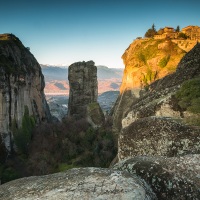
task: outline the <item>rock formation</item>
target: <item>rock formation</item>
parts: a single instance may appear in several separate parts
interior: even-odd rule
[[[47,103],[46,102],[43,90],[44,88],[44,78],[41,72],[40,66],[32,54],[30,53],[29,48],[25,48],[21,42],[18,38],[11,34],[2,34],[0,37],[0,130],[1,136],[3,140],[8,151],[11,151],[12,146],[13,134],[10,128],[15,124],[16,128],[21,127],[22,123],[22,119],[25,112],[25,108],[28,107],[29,115],[33,117],[36,123],[40,123],[42,121],[50,119],[50,115]]]
[[[121,199],[132,200],[130,199],[139,200],[152,200],[157,199],[155,195],[150,188],[146,183],[136,176],[128,173],[110,169],[92,168],[76,168],[65,172],[54,174],[38,177],[32,177],[24,178],[9,182],[1,186],[0,187],[0,194],[1,200],[24,199],[34,200],[37,199],[46,199],[50,200],[59,199],[84,199],[86,200],[101,199],[103,200],[108,199],[123,200]]]
[[[191,127],[188,127],[182,124],[177,122],[170,118],[156,117],[147,117],[139,119],[132,123],[126,128],[122,129],[122,130],[119,136],[118,143],[118,156],[119,160],[128,159],[126,158],[142,155],[150,156],[154,155],[165,156],[170,157],[183,155],[191,153],[200,153],[200,129],[195,129]]]
[[[200,196],[200,190],[199,192],[200,184],[200,167],[199,169],[200,163],[200,155],[198,154],[188,155],[177,157],[173,157],[169,158],[156,156],[139,156],[120,162],[114,166],[114,169],[127,171],[134,175],[136,175],[140,177],[148,183],[151,187],[159,200],[176,200],[180,199],[185,200],[198,200]]]
[[[148,88],[149,84],[166,76],[173,73],[176,69],[178,64],[183,56],[185,55],[186,51],[181,48],[180,43],[185,41],[176,41],[169,39],[136,39],[126,50],[122,57],[125,65],[125,68],[122,83],[120,90],[120,95],[116,103],[113,111],[114,125],[114,129],[116,133],[119,133],[121,129],[121,122],[124,117],[128,111],[127,108],[132,105],[132,103],[138,99],[144,91],[145,92]],[[196,43],[192,43],[193,47]]]
[[[125,170],[139,176],[147,182],[152,188],[156,194],[157,198],[162,200],[166,199],[199,199],[200,194],[199,190],[200,182],[199,172],[200,144],[200,127],[188,125],[187,120],[192,116],[199,120],[199,114],[186,109],[181,106],[178,99],[177,93],[187,81],[195,80],[199,85],[200,69],[200,45],[198,42],[194,48],[183,57],[177,67],[176,72],[168,75],[159,80],[155,81],[147,87],[146,91],[140,91],[139,97],[134,99],[128,108],[126,107],[126,112],[122,121],[122,129],[119,135],[118,142],[118,157],[121,162],[116,165],[115,169]],[[198,84],[197,90],[194,90],[193,94],[199,98],[200,92]],[[196,109],[199,109],[199,105],[197,102]],[[188,97],[191,94],[187,93]]]
[[[70,88],[68,107],[68,116],[73,117],[76,119],[79,119],[84,118],[88,120],[88,122],[92,124],[93,126],[97,126],[101,125],[104,119],[103,113],[97,101],[98,94],[97,73],[97,69],[93,61],[90,61],[86,62],[78,62],[73,64],[69,66],[68,72],[68,76]]]
[[[179,105],[175,95],[184,81],[200,76],[200,44],[197,44],[191,51],[186,54],[180,62],[175,73],[169,75],[149,85],[149,90],[145,93],[131,105],[122,121],[122,126],[123,128],[119,137],[118,145],[119,153],[118,155],[119,159],[124,159],[131,156],[142,155],[152,155],[175,156],[190,152],[194,153],[198,153],[200,138],[200,128],[186,127],[186,125],[179,124],[194,114],[182,109]]]

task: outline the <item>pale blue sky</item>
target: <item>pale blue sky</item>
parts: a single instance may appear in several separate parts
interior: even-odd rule
[[[13,33],[22,41],[25,46],[29,47],[40,64],[65,64],[69,65],[74,62],[92,60],[98,65],[105,65],[109,67],[124,67],[121,57],[125,50],[134,39],[139,36],[144,36],[145,32],[154,23],[157,29],[167,26],[171,26],[175,28],[178,25],[182,28],[188,25],[196,25],[200,26],[200,1],[195,0],[185,1],[181,0],[171,1],[153,1],[141,0],[137,2],[133,0],[53,0],[8,0],[10,1],[0,0],[0,33]]]

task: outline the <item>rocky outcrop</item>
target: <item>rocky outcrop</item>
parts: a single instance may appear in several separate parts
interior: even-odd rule
[[[169,117],[181,120],[190,116],[190,114],[184,110],[181,109],[175,96],[176,92],[178,91],[180,87],[183,82],[200,76],[200,44],[198,43],[194,48],[183,57],[178,65],[176,72],[172,74],[168,75],[161,79],[156,81],[149,86],[147,92],[140,92],[141,96],[137,100],[133,102],[129,109],[124,116],[124,118],[122,121],[123,128],[126,127],[133,122],[138,119],[151,116]]]
[[[43,91],[44,87],[44,78],[42,74],[40,66],[32,54],[30,53],[29,48],[25,48],[21,42],[18,38],[11,34],[4,34],[0,36],[0,132],[3,140],[8,151],[11,151],[12,146],[13,134],[11,128],[14,122],[17,128],[21,127],[22,123],[22,119],[25,111],[25,107],[28,107],[29,115],[33,117],[36,123],[39,123],[46,120],[49,120],[51,116],[50,115],[47,103],[46,104],[45,96]]]
[[[118,155],[119,161],[130,157],[134,157],[140,155],[152,156],[153,155],[165,156],[170,157],[183,155],[191,153],[200,153],[200,129],[185,126],[175,121],[170,118],[156,117],[148,117],[137,120],[129,125],[128,127],[123,129],[119,136],[118,143]]]
[[[155,156],[156,157],[148,156],[139,156],[134,158],[128,159],[119,163],[114,166],[114,169],[123,170],[127,171],[142,178],[144,180],[150,185],[159,200],[175,200],[179,199],[184,200],[198,200],[200,196],[200,190],[199,192],[200,184],[200,167],[199,169],[200,163],[200,155],[194,154],[192,155],[188,155],[180,157],[174,157],[170,158]]]
[[[68,115],[69,117],[73,117],[76,119],[86,118],[93,126],[97,126],[101,125],[104,120],[104,116],[102,111],[97,101],[98,94],[97,75],[97,69],[93,61],[90,61],[86,62],[78,62],[71,65],[69,67],[68,77],[69,81],[70,89],[68,107]]]
[[[120,95],[118,100],[115,105],[113,112],[113,125],[115,132],[119,134],[122,127],[121,120],[126,116],[128,111],[127,108],[136,102],[138,98],[149,89],[149,85],[154,82],[172,73],[176,70],[177,66],[181,59],[186,53],[183,49],[178,46],[179,43],[175,43],[173,40],[167,39],[156,40],[154,39],[136,39],[126,50],[122,57],[125,65],[125,68],[122,83],[120,90]]]
[[[200,44],[198,44],[189,52],[188,52],[180,62],[177,68],[176,72],[156,81],[150,85],[148,91],[142,94],[140,98],[136,100],[130,107],[125,117],[122,121],[123,128],[119,137],[118,146],[118,155],[119,159],[124,159],[128,157],[140,155],[154,155],[173,156],[182,155],[188,153],[199,153],[200,129],[193,127],[188,127],[184,124],[180,124],[183,120],[190,116],[187,111],[181,109],[175,96],[176,93],[179,89],[181,84],[185,81],[200,76]]]
[[[0,194],[1,200],[24,199],[34,200],[37,199],[46,199],[50,200],[59,199],[86,199],[84,200],[100,199],[104,200],[109,199],[122,200],[120,199],[132,200],[130,199],[139,200],[150,200],[157,199],[155,195],[145,182],[136,176],[128,173],[110,169],[86,168],[76,168],[65,172],[54,174],[38,177],[33,177],[23,178],[18,180],[12,181],[0,186]]]

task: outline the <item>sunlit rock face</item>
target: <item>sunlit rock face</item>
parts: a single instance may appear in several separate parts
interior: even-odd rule
[[[142,180],[136,176],[130,174],[126,172],[122,172],[117,170],[96,168],[74,168],[76,169],[69,170],[65,172],[48,175],[44,176],[32,177],[24,178],[9,182],[0,186],[0,192],[1,200],[22,199],[27,199],[31,200],[40,199],[46,199],[50,200],[59,199],[72,199],[77,200],[81,199],[90,200],[97,199],[102,200],[111,199],[120,200],[124,199],[129,200],[155,200],[157,199],[155,195],[152,191],[150,187]]]
[[[120,95],[117,101],[113,110],[113,127],[115,132],[119,133],[122,127],[122,120],[125,116],[128,111],[128,108],[149,89],[149,85],[154,82],[168,75],[173,73],[176,69],[182,57],[185,55],[186,51],[182,47],[178,41],[169,39],[135,39],[125,51],[122,57],[125,66],[124,73],[120,90]],[[193,47],[196,43],[192,43]]]
[[[193,113],[188,114],[189,112],[182,109],[179,105],[175,95],[183,82],[200,76],[200,44],[197,44],[194,48],[183,57],[178,66],[176,72],[156,81],[149,86],[149,90],[133,103],[130,107],[122,121],[122,125],[123,127],[120,133],[118,143],[118,155],[119,159],[127,159],[125,158],[141,155],[153,155],[174,156],[183,155],[190,152],[194,153],[198,153],[200,138],[200,129],[197,127],[187,127],[184,123]],[[196,114],[197,118],[198,114]]]
[[[70,88],[68,107],[68,115],[69,117],[73,117],[78,120],[83,118],[87,119],[89,123],[90,123],[94,126],[99,125],[103,122],[104,118],[103,113],[97,101],[98,93],[97,71],[97,69],[93,61],[89,61],[87,62],[78,62],[73,64],[69,66],[68,76]]]
[[[15,121],[16,128],[21,127],[23,115],[24,115],[25,107],[28,107],[29,115],[34,118],[36,123],[39,123],[43,121],[50,120],[51,116],[46,102],[45,97],[43,90],[45,85],[44,84],[44,78],[41,72],[40,66],[32,54],[30,53],[29,48],[25,48],[21,42],[18,38],[11,34],[2,34],[0,37],[0,132],[3,140],[8,151],[11,151],[12,147],[13,134],[11,128]]]
[[[185,156],[175,157],[170,157],[170,158],[158,156],[139,156],[122,161],[118,163],[114,166],[114,169],[127,171],[132,174],[138,176],[147,182],[151,187],[159,200],[178,200],[176,199],[190,200],[199,199],[200,195],[200,190],[199,192],[200,184],[200,154],[190,154]]]

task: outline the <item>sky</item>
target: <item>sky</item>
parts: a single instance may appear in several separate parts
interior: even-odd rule
[[[13,33],[19,38],[26,47],[30,47],[30,50],[40,64],[61,65],[69,65],[75,62],[93,60],[96,65],[102,65],[113,68],[124,68],[123,61],[121,57],[130,44],[139,36],[143,37],[145,33],[154,23],[157,30],[166,26],[177,28],[177,24],[182,28],[191,25],[196,25],[200,26],[200,0],[194,0],[187,1],[181,0],[155,1],[157,0],[91,0],[0,0],[0,33]]]

